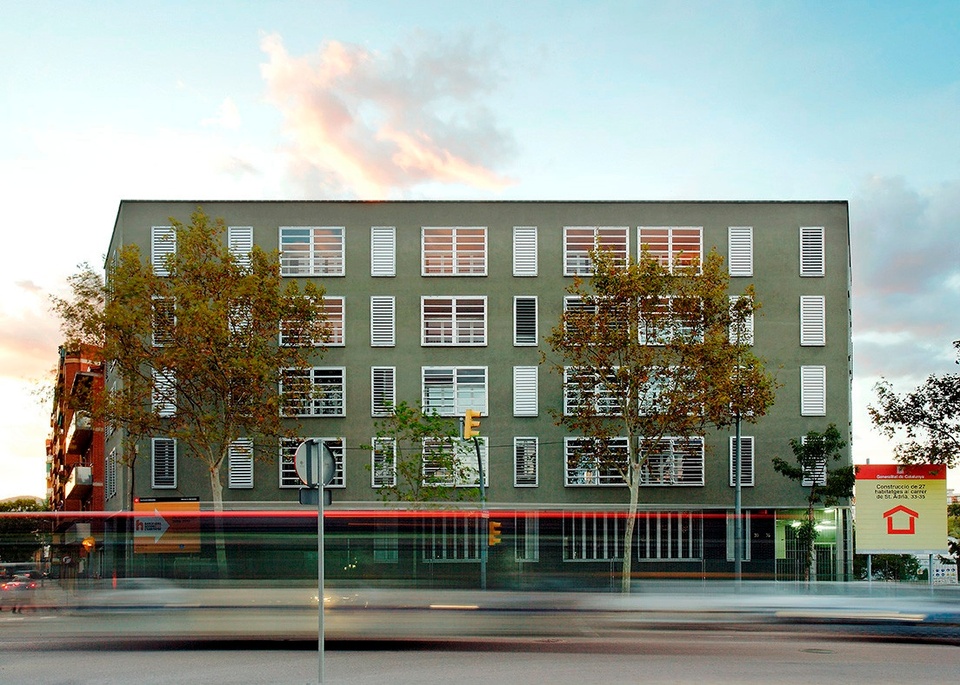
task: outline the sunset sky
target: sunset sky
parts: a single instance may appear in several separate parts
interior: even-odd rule
[[[0,14],[0,207],[5,225],[0,266],[0,496],[45,495],[45,452],[52,407],[40,388],[57,362],[58,326],[49,311],[49,298],[82,261],[100,268],[121,199],[849,200],[852,233],[854,364],[854,462],[890,462],[891,447],[871,427],[865,411],[881,375],[906,392],[931,373],[957,372],[951,341],[960,337],[960,4],[953,1],[564,2],[302,1],[128,3],[36,0],[6,3]],[[956,472],[949,485],[960,490]]]

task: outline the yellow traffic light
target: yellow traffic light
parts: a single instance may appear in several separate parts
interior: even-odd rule
[[[478,436],[480,428],[480,412],[469,408],[465,413],[463,436],[465,440]]]
[[[493,546],[501,543],[501,522],[491,520],[488,524],[488,546]]]

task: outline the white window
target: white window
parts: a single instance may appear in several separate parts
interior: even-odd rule
[[[825,346],[825,296],[800,296],[800,346]]]
[[[327,487],[345,488],[345,474],[344,437],[296,437],[294,438],[281,438],[280,443],[280,457],[278,461],[280,468],[280,488],[302,488],[304,484],[296,473],[295,462],[296,451],[300,444],[309,439],[321,441],[325,443],[334,459],[335,468],[333,477]]]
[[[728,333],[730,344],[736,345],[741,343],[745,345],[754,345],[754,314],[751,310],[740,322],[731,321]],[[731,318],[736,316],[736,305],[743,299],[746,303],[751,304],[753,299],[748,296],[732,295],[729,297]]]
[[[177,485],[177,465],[176,440],[169,438],[153,438],[151,442],[151,488],[156,489],[175,489]]]
[[[372,347],[395,347],[395,298],[391,296],[370,296],[370,314],[371,326],[370,331]]]
[[[538,416],[538,366],[513,366],[513,390],[514,416]]]
[[[423,296],[421,300],[422,324],[422,346],[481,346],[486,345],[486,297],[445,297]]]
[[[308,329],[298,328],[288,321],[282,321],[280,328],[280,345],[285,346],[308,347],[333,346],[343,346],[345,342],[345,299],[341,296],[324,296],[318,309],[322,319]]]
[[[517,277],[534,277],[538,275],[538,232],[536,226],[515,226],[513,232],[513,275]]]
[[[283,369],[280,390],[283,402],[283,413],[287,416],[345,416],[345,369],[341,367],[313,367]]]
[[[172,369],[153,369],[152,406],[154,413],[161,417],[167,418],[175,416],[177,408],[176,401],[176,374]]]
[[[625,264],[629,258],[629,227],[579,226],[569,226],[564,228],[564,276],[590,276],[593,272],[593,264],[589,253],[594,250],[603,250],[611,253],[616,264]]]
[[[538,300],[536,296],[514,296],[514,346],[536,346],[538,342],[538,323],[537,319],[538,305]]]
[[[599,512],[564,514],[562,535],[563,545],[562,559],[566,562],[619,560],[623,559],[623,547],[625,519],[621,515]]]
[[[823,458],[819,458],[811,463],[802,465],[802,478],[801,483],[803,487],[812,487],[813,485],[822,486],[826,486],[827,482],[827,463],[825,455]],[[806,435],[801,439],[805,444],[806,440]]]
[[[176,230],[171,226],[155,226],[151,228],[151,262],[154,274],[158,276],[169,276],[168,261],[168,257],[176,253]]]
[[[466,487],[478,487],[480,482],[479,477],[479,466],[475,444],[472,440],[468,441],[446,438],[438,439],[428,438],[423,440],[422,447],[423,486]],[[488,446],[485,438],[477,438],[480,449],[480,459],[483,465],[484,485],[489,486],[490,475]]]
[[[672,272],[676,268],[688,267],[695,264],[702,264],[702,227],[646,227],[640,226],[638,230],[638,240],[641,251],[645,249],[651,257],[658,259],[663,266]]]
[[[751,436],[741,436],[740,444],[741,454],[741,486],[754,486],[754,438]],[[729,438],[729,466],[730,486],[735,488],[736,482],[736,455],[735,451],[736,439],[734,435]]]
[[[514,487],[538,487],[538,437],[514,437]]]
[[[645,486],[704,486],[704,443],[701,437],[682,438],[678,437],[667,437],[654,441],[643,440],[643,448],[647,451],[645,463],[641,469],[641,484]]]
[[[422,405],[425,412],[435,412],[441,416],[460,416],[468,409],[473,409],[486,416],[488,410],[487,399],[487,367],[422,367]]]
[[[481,555],[481,549],[487,546],[487,521],[478,517],[464,517],[442,516],[425,519],[422,550],[422,558],[425,563],[468,562],[479,562]]]
[[[372,488],[391,487],[396,486],[396,442],[395,438],[374,437],[372,441],[371,458],[371,484]]]
[[[701,560],[703,556],[703,516],[701,512],[683,511],[679,512],[652,511],[639,513],[636,525],[637,552],[640,561],[676,560],[685,561]]]
[[[826,416],[826,366],[800,366],[801,380],[801,416]]]
[[[487,239],[485,227],[422,227],[422,276],[485,276],[487,271]]]
[[[730,226],[728,230],[728,272],[731,277],[748,277],[753,276],[753,227]]]
[[[618,437],[602,440],[588,438],[566,437],[564,441],[565,471],[565,486],[621,486],[625,484],[619,467],[625,467],[628,459],[628,448],[627,437]]]
[[[371,277],[392,277],[396,275],[396,228],[392,226],[373,226],[371,230]]]
[[[821,277],[825,275],[825,260],[824,227],[800,227],[800,276],[805,277]]]
[[[159,347],[173,344],[175,340],[176,318],[176,298],[154,296],[152,300],[152,345]]]
[[[253,441],[247,438],[241,438],[230,443],[228,447],[228,487],[232,489],[251,489],[254,485],[254,468]]]
[[[250,267],[250,256],[253,246],[253,228],[249,226],[228,226],[228,248],[237,265],[246,268]]]
[[[396,404],[396,390],[395,385],[396,367],[371,367],[371,415],[376,417],[387,416],[391,415]]]
[[[597,415],[604,416],[616,416],[621,414],[619,399],[615,391],[615,379],[616,369],[610,370],[606,378],[602,378],[590,368],[572,367],[564,367],[564,415],[569,416],[580,414],[588,410]]]
[[[698,343],[703,341],[704,331],[703,302],[698,298],[668,296],[659,298],[652,306],[642,305],[641,318],[639,329],[639,340],[642,345],[666,345],[674,342],[685,343]]]
[[[515,562],[538,562],[540,558],[539,551],[539,512],[521,512],[514,516],[514,520]]]
[[[279,231],[281,276],[343,276],[345,272],[344,251],[344,227],[306,227],[280,226]]]

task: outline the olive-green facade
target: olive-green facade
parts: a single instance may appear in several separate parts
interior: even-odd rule
[[[486,401],[481,432],[488,444],[488,503],[491,508],[597,510],[623,507],[629,495],[624,487],[569,482],[564,451],[565,430],[555,425],[555,412],[563,409],[563,379],[540,364],[544,336],[555,326],[563,309],[565,289],[573,281],[564,269],[574,262],[574,229],[622,228],[630,256],[638,255],[642,229],[700,228],[702,255],[714,249],[730,263],[732,235],[738,260],[748,254],[753,264],[730,278],[731,296],[752,285],[762,306],[754,322],[754,349],[779,382],[775,406],[756,424],[744,423],[743,435],[753,438],[753,484],[741,488],[744,509],[773,515],[805,507],[805,490],[773,471],[772,457],[791,458],[788,440],[835,423],[849,443],[851,411],[850,252],[847,202],[843,201],[803,202],[520,202],[173,201],[125,201],[120,204],[107,259],[122,245],[136,243],[149,256],[153,227],[170,226],[170,217],[186,223],[197,206],[230,226],[251,228],[253,241],[266,250],[281,250],[281,228],[323,227],[341,228],[342,275],[316,276],[329,297],[343,297],[343,345],[326,347],[316,366],[343,369],[344,415],[301,418],[305,436],[343,438],[343,485],[334,489],[333,507],[351,509],[383,506],[372,483],[370,444],[373,434],[371,367],[394,367],[395,401],[419,402],[424,396],[424,368],[484,368]],[[652,484],[641,488],[641,507],[650,511],[693,511],[726,514],[733,509],[734,491],[730,481],[730,428],[705,434],[702,475],[695,484]],[[424,251],[429,229],[483,228],[483,275],[426,275]],[[466,344],[424,344],[424,297],[484,299],[484,330]],[[224,488],[225,507],[241,509],[298,506],[298,489],[281,486],[280,464],[256,462],[251,487]],[[137,471],[137,495],[199,497],[202,508],[210,498],[208,477],[198,462],[178,453],[175,489],[152,489],[148,468]],[[371,339],[371,297],[394,297],[393,346],[373,346]],[[516,297],[535,298],[538,345],[515,345]],[[516,483],[514,438],[538,438],[535,482]],[[514,367],[536,367],[535,409],[515,410]],[[394,235],[394,275],[371,275],[374,256],[391,253],[370,250],[374,235],[387,236]],[[849,556],[849,514],[838,515],[837,554]],[[814,307],[801,344],[801,301]],[[124,483],[120,475],[117,494],[106,508],[122,508]],[[521,250],[527,275],[515,275],[515,252]],[[807,374],[807,396],[801,398],[802,374]],[[535,251],[516,237],[535,238]]]

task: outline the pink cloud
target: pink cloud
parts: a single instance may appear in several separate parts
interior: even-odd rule
[[[277,34],[265,36],[260,44],[269,61],[261,66],[270,100],[281,110],[289,137],[292,168],[303,178],[320,179],[328,191],[351,193],[362,198],[383,199],[423,183],[438,182],[498,190],[512,181],[493,169],[513,154],[513,139],[498,129],[480,99],[496,81],[488,66],[467,40],[449,48],[437,40],[419,41],[425,47],[414,54],[398,49],[387,55],[354,45],[333,41],[323,44],[315,54],[300,57],[290,56]]]

